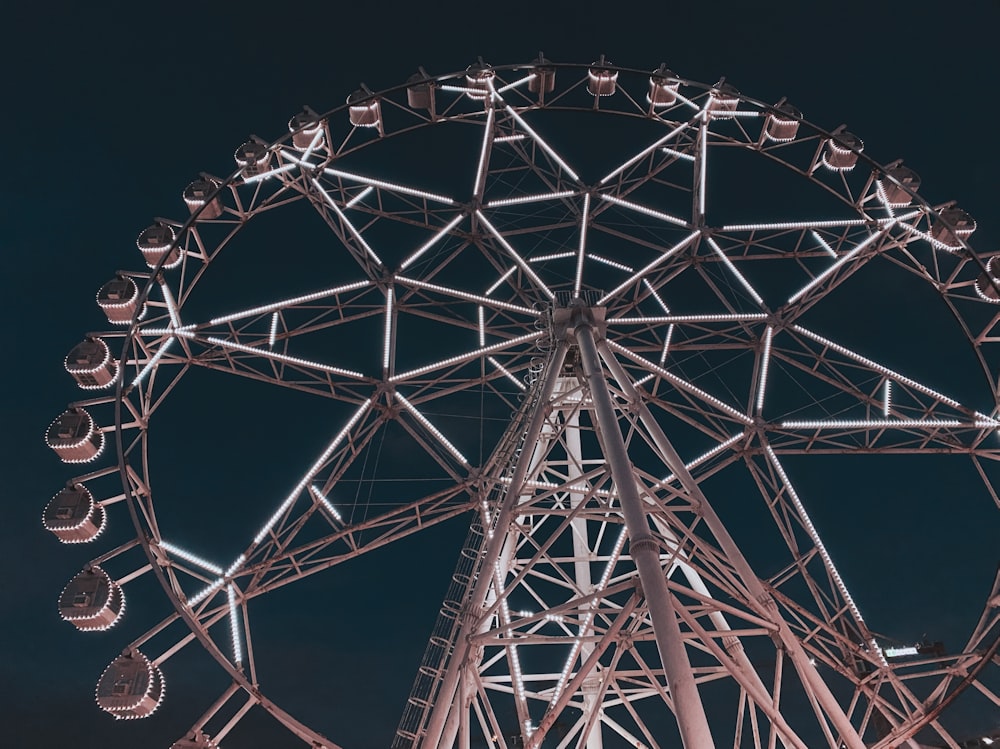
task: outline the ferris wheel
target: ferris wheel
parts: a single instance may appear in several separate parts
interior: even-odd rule
[[[58,601],[61,616],[80,630],[108,629],[124,618],[126,591],[141,576],[157,579],[171,606],[115,654],[96,684],[97,705],[117,718],[146,718],[161,706],[175,656],[200,647],[216,662],[223,685],[174,748],[241,746],[240,726],[268,714],[307,746],[338,748],[337,722],[320,727],[274,695],[268,648],[297,637],[295,630],[267,631],[272,610],[294,610],[299,622],[350,611],[317,601],[326,579],[355,575],[404,544],[418,567],[456,527],[450,577],[430,580],[397,561],[399,584],[444,597],[436,620],[395,622],[428,635],[392,740],[392,747],[958,747],[968,714],[999,715],[1000,584],[989,569],[976,607],[956,615],[966,626],[961,643],[898,642],[884,621],[870,625],[838,564],[865,551],[839,526],[822,535],[830,501],[863,518],[886,502],[885,475],[901,489],[953,487],[944,502],[957,517],[1000,509],[996,489],[1000,264],[967,244],[976,222],[955,204],[931,205],[920,196],[920,178],[900,162],[877,165],[847,128],[820,129],[784,100],[772,105],[748,98],[726,81],[707,86],[657,70],[553,63],[541,57],[529,64],[493,66],[481,61],[451,76],[417,73],[400,86],[376,93],[363,87],[325,115],[306,108],[273,143],[253,137],[237,149],[229,177],[203,175],[183,189],[187,218],[155,220],[136,240],[147,269],[118,272],[96,295],[112,331],[90,334],[66,357],[66,371],[94,396],[73,403],[47,430],[46,442],[65,463],[95,464],[68,481],[43,510],[44,527],[66,543],[92,542],[132,524],[127,537],[71,578]],[[319,695],[353,674],[304,671],[299,676]],[[881,526],[879,549],[909,543]]]

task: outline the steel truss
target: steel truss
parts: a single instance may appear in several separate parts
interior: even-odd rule
[[[119,345],[114,394],[72,404],[94,413],[116,447],[123,485],[98,497],[101,508],[125,500],[138,536],[93,560],[121,586],[151,570],[169,595],[175,611],[125,648],[124,659],[146,658],[151,675],[190,642],[199,641],[232,683],[193,726],[184,746],[216,746],[254,712],[266,711],[308,745],[340,746],[268,698],[250,614],[281,589],[459,516],[471,518],[455,572],[395,736],[393,747],[832,747],[959,746],[964,728],[948,724],[945,708],[965,700],[1000,711],[995,671],[1000,593],[996,581],[962,648],[899,659],[868,625],[818,530],[796,485],[802,455],[947,455],[968,461],[979,498],[1000,505],[990,477],[996,460],[998,279],[991,260],[968,248],[969,226],[952,205],[928,206],[899,166],[870,162],[850,134],[817,129],[789,107],[750,100],[722,82],[714,86],[600,64],[576,66],[537,61],[527,66],[476,66],[456,75],[419,78],[322,115],[306,110],[286,138],[243,146],[229,179],[208,178],[186,221],[158,220],[174,239],[162,247],[140,244],[151,271],[122,274],[139,288],[129,326],[93,336]],[[320,442],[294,466],[289,492],[246,502],[260,524],[224,562],[212,548],[186,547],[180,527],[160,522],[177,492],[157,474],[155,435],[161,407],[181,401],[188,382],[206,372],[279,389],[319,404],[311,428]],[[966,343],[953,372],[934,371],[855,336],[848,305],[873,288],[898,290],[923,313],[926,297],[949,322],[948,340]],[[250,233],[276,211],[312,213],[321,232],[291,231],[282,239],[324,269],[246,293],[212,281],[260,260]],[[378,148],[415,148],[443,127],[470,166],[408,175],[406,161],[378,161]],[[726,169],[750,180],[739,156],[779,172],[745,188],[761,192],[772,212],[750,223],[727,194]],[[403,455],[422,455],[420,477],[378,461],[386,439]],[[780,184],[787,178],[810,187],[811,205],[785,208]],[[610,164],[564,151],[582,133]],[[67,482],[98,490],[115,469],[101,469]],[[142,694],[130,717],[145,717],[161,699]],[[596,111],[614,126],[574,127]],[[887,342],[905,319],[884,314]],[[733,496],[756,510],[734,513]]]

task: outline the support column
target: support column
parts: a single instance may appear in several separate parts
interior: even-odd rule
[[[631,380],[605,342],[601,343],[600,354],[617,382],[627,396],[671,472],[678,478],[687,493],[698,505],[698,512],[751,594],[764,608],[764,614],[772,619],[778,627],[779,638],[800,677],[812,690],[817,701],[840,734],[840,739],[848,749],[865,749],[865,745],[827,685],[809,659],[801,644],[777,610],[776,602],[753,571],[748,562],[709,502],[634,386]]]
[[[487,596],[495,578],[493,573],[507,536],[506,530],[510,524],[519,499],[522,485],[527,475],[546,416],[546,406],[550,402],[565,359],[567,344],[563,339],[547,361],[542,390],[525,432],[524,447],[518,460],[502,503],[497,510],[496,532],[488,542],[478,577],[463,612],[462,622],[454,644],[455,648],[449,660],[420,744],[425,749],[439,749],[450,713],[458,708],[455,701],[460,676],[466,667],[471,647],[470,638],[476,633],[478,623],[476,614],[483,609]],[[453,737],[454,733],[449,731],[448,735]]]
[[[593,328],[584,322],[575,327],[574,334],[580,350],[582,365],[591,397],[594,403],[597,423],[620,502],[630,543],[630,552],[637,569],[649,610],[657,646],[673,701],[678,726],[685,749],[714,749],[714,743],[682,637],[672,598],[668,589],[665,574],[660,565],[659,545],[651,533],[638,491],[634,474],[601,365]]]

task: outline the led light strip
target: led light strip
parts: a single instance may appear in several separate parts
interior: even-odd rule
[[[517,264],[536,284],[545,294],[551,300],[555,300],[555,294],[544,283],[509,243],[492,224],[486,218],[481,211],[476,210],[476,215],[489,232],[511,256]]]
[[[199,556],[163,540],[159,540],[158,546],[169,553],[173,555],[198,566],[218,576],[223,575],[223,569]]]
[[[527,315],[536,318],[542,315],[540,311],[494,299],[487,296],[483,296],[403,276],[396,276],[396,282],[414,287],[436,292],[468,301],[475,302],[492,309],[501,309]],[[495,289],[491,287],[486,293],[490,293]]]
[[[754,422],[750,417],[715,397],[702,390],[693,384],[675,375],[656,365],[610,339],[607,343],[609,347],[618,352],[630,360],[666,379],[680,389],[709,403],[745,424],[749,425]]]
[[[386,291],[386,297],[384,327],[383,350],[382,366],[384,372],[388,372],[390,362],[391,350],[392,328],[393,296],[393,287],[389,286]]]
[[[691,154],[684,153],[664,146],[661,150],[665,153],[673,156],[680,159],[688,161],[693,162],[695,161],[695,157]]]
[[[967,422],[951,419],[870,419],[860,420],[791,420],[779,422],[782,429],[801,429],[812,430],[835,429],[880,429],[903,428],[966,428],[985,426],[979,421]]]
[[[290,507],[305,488],[311,483],[315,476],[329,458],[368,409],[372,402],[372,398],[368,398],[358,409],[310,468],[305,475],[262,527],[254,538],[254,544],[259,544],[267,535],[282,516]]]
[[[484,207],[489,208],[503,207],[559,199],[577,195],[577,191],[571,190],[566,190],[549,193],[543,193],[523,196],[512,198],[507,198],[492,200],[484,204]],[[501,142],[501,138],[495,138],[494,143]]]
[[[637,281],[654,268],[661,264],[674,255],[687,247],[694,239],[700,235],[700,231],[694,231],[671,248],[657,257],[610,292],[597,301],[597,305],[600,306],[605,304],[621,291]]]
[[[136,376],[131,383],[131,388],[140,384],[151,371],[156,368],[162,358],[176,339],[172,334],[169,339],[165,341],[149,361]]]
[[[580,182],[580,178],[547,142],[538,135],[510,105],[505,104],[505,108],[508,113],[535,142],[576,182]]]
[[[599,197],[605,201],[651,217],[656,218],[671,224],[686,228],[690,226],[690,222],[684,220],[663,212],[626,200],[610,195],[601,193]]]
[[[279,319],[279,313],[275,311],[272,315],[268,344],[269,348],[273,348],[276,342]]]
[[[481,190],[483,187],[485,179],[485,174],[494,122],[495,114],[495,109],[490,105],[487,109],[487,117],[484,129],[480,155],[472,194],[477,199],[481,198]]]
[[[671,315],[670,311],[664,300],[660,296],[658,292],[646,278],[643,278],[643,284],[657,302],[666,315]]]
[[[316,178],[312,178],[311,181],[316,188],[323,196],[330,207],[337,216],[346,226],[351,234],[354,238],[374,261],[377,265],[382,266],[383,264],[380,258],[368,244],[354,225],[347,217],[325,189],[324,189]]]
[[[736,267],[711,236],[706,238],[706,240],[710,247],[728,269],[736,278],[753,299],[759,306],[764,306],[764,301],[749,282]]]
[[[605,176],[599,183],[603,185],[617,175],[623,172],[659,147],[668,141],[674,138],[691,126],[690,121],[679,126],[647,147]]]
[[[596,254],[591,252],[588,257],[596,262],[630,273],[634,273],[634,268]]]
[[[768,326],[765,333],[764,344],[761,361],[760,377],[756,402],[756,410],[759,415],[763,410],[771,350],[773,330],[773,326]]]
[[[648,316],[609,318],[606,323],[628,325],[696,323],[732,322],[750,322],[764,320],[769,316],[765,313],[747,313],[745,314],[719,314]]]
[[[685,464],[685,468],[690,471],[708,460],[724,451],[741,440],[746,436],[746,432],[744,431],[733,436]],[[676,474],[670,474],[660,481],[660,485],[664,487],[677,480]]]
[[[368,280],[363,280],[319,291],[282,300],[269,304],[247,309],[211,319],[207,325],[212,326],[223,324],[244,318],[272,312],[296,305],[306,303],[328,297],[371,286],[372,282]],[[183,326],[189,328],[195,326]]]
[[[344,204],[344,208],[349,208],[353,207],[362,201],[370,194],[374,191],[374,187],[368,186],[356,196]]]
[[[577,265],[574,280],[574,284],[573,299],[579,299],[582,282],[583,269],[585,257],[585,253],[590,204],[590,194],[586,193],[584,199],[580,227],[580,235],[577,254]]]
[[[338,522],[343,524],[344,522],[342,515],[340,513],[323,493],[313,485],[309,485],[309,490],[316,500],[318,500],[332,517]]]
[[[395,183],[388,182],[327,167],[322,171],[329,175],[383,189],[426,199],[450,205],[456,203],[453,199],[446,196],[409,187]]]
[[[394,394],[396,398],[405,409],[421,424],[464,466],[469,467],[468,461],[464,456],[420,411],[397,391]]]
[[[229,618],[232,646],[235,663],[238,667],[242,665],[242,647],[239,616],[237,605],[235,586],[230,583],[227,587],[227,594],[229,609]]]
[[[834,263],[814,278],[798,291],[789,298],[788,303],[792,304],[813,288],[824,281],[837,270],[856,256],[874,242],[884,236],[889,227],[884,227],[872,234],[867,238],[841,257]]]
[[[301,164],[295,163],[291,163],[254,175],[243,178],[243,184],[251,184],[262,181],[278,174],[288,172]]]
[[[397,382],[427,373],[436,369],[467,362],[488,354],[537,339],[545,335],[544,330],[533,333],[527,334],[481,348],[464,354],[451,357],[405,372],[397,374],[389,378],[389,382]]]
[[[404,260],[400,266],[400,270],[404,270],[438,242],[442,238],[454,229],[462,220],[466,214],[460,214],[434,235],[425,243]]]
[[[494,358],[490,356],[486,360],[508,379],[516,385],[520,390],[524,391],[527,389],[526,385],[522,382],[503,366]]]
[[[814,230],[812,230],[811,235],[814,239],[821,247],[828,254],[835,259],[837,259],[838,255],[828,243]]]

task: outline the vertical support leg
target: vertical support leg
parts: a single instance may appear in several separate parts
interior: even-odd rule
[[[630,553],[636,565],[651,617],[656,643],[674,703],[678,726],[685,749],[714,749],[714,743],[706,715],[682,638],[679,624],[659,558],[659,546],[652,534],[639,495],[633,470],[618,423],[600,360],[592,326],[585,323],[576,326],[574,333],[581,353],[581,362],[595,409],[598,427],[603,438],[604,448],[621,505],[630,542]]]

